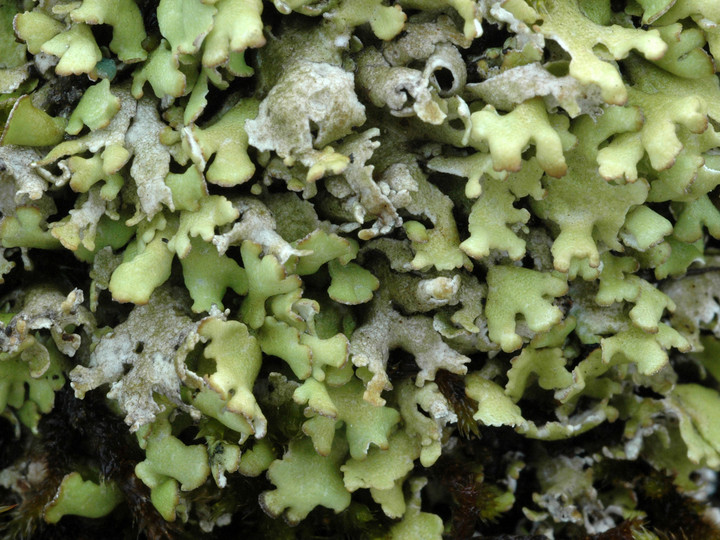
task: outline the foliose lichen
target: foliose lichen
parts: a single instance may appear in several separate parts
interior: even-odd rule
[[[720,3],[700,0],[76,0],[10,0],[0,3],[0,531],[3,538],[392,538],[396,539],[485,538],[720,538],[716,485],[720,462],[720,123]]]

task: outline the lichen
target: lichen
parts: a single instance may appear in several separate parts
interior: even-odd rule
[[[720,86],[714,70],[720,50],[720,12],[714,2],[698,0],[399,0],[133,0],[11,1],[0,4],[0,495],[0,535],[9,538],[61,537],[456,538],[720,538],[714,489],[720,465],[720,432],[713,421],[720,403],[719,190],[720,182]]]

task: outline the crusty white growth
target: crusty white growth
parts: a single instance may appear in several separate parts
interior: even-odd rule
[[[696,350],[701,348],[699,337],[701,329],[709,329],[718,337],[720,337],[720,272],[712,270],[696,275],[686,276],[677,280],[670,280],[661,290],[671,298],[676,304],[676,309],[671,318],[672,325],[688,338]],[[709,266],[716,267],[720,260],[716,257],[710,259],[705,263]]]
[[[373,177],[374,166],[368,164],[375,150],[379,147],[380,143],[374,140],[380,133],[377,128],[372,128],[350,139],[338,148],[339,152],[345,155],[352,155],[353,159],[345,171],[341,179],[327,183],[328,191],[343,201],[344,206],[354,217],[358,223],[363,224],[366,220],[375,219],[371,226],[360,231],[358,235],[362,240],[367,240],[376,236],[387,234],[394,229],[402,225],[403,221],[389,197],[392,193],[392,189],[383,190]]]
[[[192,412],[192,408],[184,405],[180,396],[181,381],[175,365],[182,365],[187,354],[198,341],[197,331],[198,323],[192,321],[185,313],[187,302],[183,291],[162,287],[155,291],[148,304],[135,307],[124,322],[102,337],[90,357],[88,367],[78,365],[70,373],[71,384],[77,398],[83,398],[85,393],[107,383],[111,384],[109,398],[116,400],[126,415],[125,420],[132,432],[153,421],[162,409],[156,402],[152,394],[157,393],[164,396],[176,405]]]
[[[24,63],[24,64],[11,68],[5,67],[2,71],[2,75],[0,75],[0,93],[5,94],[15,92],[20,86],[29,76],[29,69],[30,63]]]
[[[128,148],[134,155],[130,173],[135,181],[141,209],[150,221],[159,210],[163,204],[174,211],[171,189],[165,184],[165,178],[169,171],[170,153],[167,147],[160,142],[160,134],[166,127],[159,116],[155,102],[150,97],[144,97],[138,103],[134,120],[125,137],[125,142]]]
[[[421,280],[417,286],[417,295],[419,300],[426,302],[429,306],[438,307],[456,301],[456,296],[460,286],[460,276],[457,275],[452,278],[443,277]]]
[[[345,71],[340,67],[326,63],[302,61],[294,65],[285,72],[260,105],[259,112],[255,119],[246,121],[245,128],[251,145],[260,150],[273,150],[289,163],[298,159],[307,166],[313,165],[314,149],[320,149],[351,132],[353,128],[365,123],[365,107],[358,101],[353,74]],[[312,133],[316,126],[318,132]]]
[[[595,85],[584,85],[574,78],[570,76],[557,77],[548,71],[538,62],[509,69],[480,83],[471,84],[467,86],[468,90],[496,108],[502,110],[510,111],[517,105],[537,96],[543,96],[549,109],[559,106],[566,110],[572,118],[582,114],[600,115],[603,102],[599,88]]]
[[[364,399],[379,406],[386,402],[380,396],[381,392],[391,388],[386,368],[391,352],[395,349],[402,349],[412,354],[420,370],[416,377],[416,384],[421,387],[427,380],[434,380],[437,370],[442,369],[458,374],[464,374],[467,370],[465,364],[471,362],[468,357],[459,353],[447,345],[433,327],[433,323],[429,318],[421,316],[404,317],[394,310],[388,301],[378,298],[373,303],[368,321],[353,333],[350,343],[350,358],[356,367],[367,367],[374,375],[367,384]]]
[[[0,351],[11,353],[15,352],[32,331],[44,329],[49,330],[56,345],[60,351],[68,356],[74,356],[80,345],[82,340],[80,335],[66,330],[69,326],[79,327],[85,325],[90,332],[94,329],[95,322],[93,317],[83,305],[84,296],[82,290],[74,289],[67,296],[51,285],[39,285],[28,290],[25,294],[23,300],[23,308],[11,321],[4,332],[0,332]]]
[[[4,248],[0,248],[0,285],[4,282],[3,276],[7,274],[14,268],[15,264],[13,261],[7,259],[6,255],[11,252],[16,250],[8,250]]]
[[[38,174],[31,164],[40,158],[40,154],[36,148],[7,145],[0,147],[0,182],[5,185],[12,184],[11,178],[15,180],[15,187],[13,201],[20,202],[26,198],[36,200],[41,198],[48,185],[45,179]],[[3,201],[0,205],[1,210],[10,201]]]
[[[530,25],[502,7],[506,0],[480,0],[478,3],[478,9],[485,19],[493,23],[500,25],[506,25],[509,30],[516,35],[518,49],[522,50],[526,44],[531,44],[541,50],[545,48],[545,41],[543,35],[533,31]],[[523,18],[529,21],[531,19],[535,20],[539,15],[533,9],[526,5],[516,2],[514,6],[516,10],[520,11]]]
[[[381,191],[390,201],[395,208],[400,209],[412,203],[412,194],[419,189],[417,182],[407,171],[407,167],[402,164],[393,164],[383,171],[379,181],[377,182]]]
[[[439,104],[440,99],[429,85],[428,80],[431,73],[425,74],[419,70],[402,66],[392,67],[377,49],[369,47],[360,53],[357,60],[358,70],[358,83],[373,104],[378,107],[387,107],[394,116],[405,117],[416,116],[425,122],[435,125],[442,124],[447,116]]]
[[[433,54],[428,58],[423,71],[423,76],[429,84],[435,87],[439,95],[443,97],[455,95],[465,87],[467,79],[467,71],[464,59],[457,48],[447,43],[442,43],[437,45]],[[452,82],[449,88],[444,89],[436,79],[436,73],[442,70],[448,70],[452,76]]]
[[[271,211],[260,201],[253,198],[241,197],[233,200],[233,205],[240,215],[240,219],[234,223],[232,229],[226,233],[214,236],[212,242],[217,248],[221,255],[225,253],[230,245],[240,245],[245,240],[250,240],[262,246],[264,252],[275,255],[280,263],[284,264],[290,256],[298,256],[309,255],[309,251],[295,249],[276,232],[276,221]]]
[[[445,15],[439,15],[435,19],[420,22],[411,20],[407,22],[401,35],[397,38],[383,44],[382,52],[385,59],[393,66],[405,66],[416,60],[426,60],[435,52],[438,44],[451,44],[464,49],[470,46],[472,40],[467,38],[460,32],[451,18]]]
[[[548,512],[556,523],[573,523],[584,526],[590,535],[601,533],[615,526],[615,520],[611,517],[614,513],[618,519],[621,509],[613,506],[605,507],[593,485],[592,465],[594,460],[589,457],[569,457],[563,455],[545,460],[538,473],[543,493],[535,493],[532,498],[536,504]]]
[[[89,192],[87,198],[79,207],[69,211],[70,219],[67,223],[63,223],[58,229],[62,231],[55,235],[66,248],[73,250],[77,249],[77,245],[74,237],[69,243],[65,238],[63,229],[73,229],[69,236],[73,237],[77,234],[77,238],[83,246],[89,250],[94,250],[95,246],[95,237],[100,218],[105,214],[108,203],[100,196],[100,186],[93,186]]]

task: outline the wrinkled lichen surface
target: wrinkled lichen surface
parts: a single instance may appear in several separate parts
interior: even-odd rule
[[[2,538],[381,538],[426,540],[445,538],[588,539],[720,538],[720,500],[715,492],[720,454],[720,87],[715,68],[720,58],[720,3],[705,0],[8,0],[0,3],[0,532]]]

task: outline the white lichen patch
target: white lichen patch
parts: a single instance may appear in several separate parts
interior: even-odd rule
[[[90,357],[88,366],[77,366],[70,373],[71,384],[77,397],[83,397],[87,392],[109,383],[108,397],[118,402],[125,414],[125,421],[133,432],[154,420],[156,415],[164,409],[155,401],[154,394],[162,395],[176,405],[187,408],[183,403],[180,396],[181,381],[178,371],[188,353],[199,339],[197,335],[197,323],[187,316],[182,294],[170,288],[161,288],[154,293],[147,305],[134,307],[126,321],[102,337]]]

